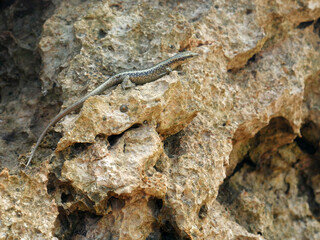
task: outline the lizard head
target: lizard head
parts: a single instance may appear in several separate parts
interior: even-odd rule
[[[171,68],[174,69],[184,63],[199,55],[200,54],[189,51],[183,51],[185,52],[180,52],[175,55],[170,59],[172,63]]]

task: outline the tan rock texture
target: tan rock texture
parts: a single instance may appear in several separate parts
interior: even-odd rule
[[[19,174],[11,176],[6,168],[0,173],[0,210],[1,216],[0,235],[1,239],[49,239],[53,237],[55,226],[55,222],[58,216],[58,207],[54,200],[47,192],[48,173],[46,168],[41,168],[36,175],[32,177],[22,172]]]
[[[318,0],[222,1],[128,1],[34,0],[27,3],[21,0],[3,2],[0,11],[0,61],[5,63],[0,68],[1,97],[0,142],[0,239],[259,239],[320,239],[320,4]],[[119,86],[106,91],[104,95],[90,97],[80,110],[66,117],[49,132],[37,152],[30,168],[23,169],[32,144],[45,126],[58,111],[68,106],[118,72],[149,67],[185,49],[200,53],[198,57],[170,74],[154,82],[124,90]]]

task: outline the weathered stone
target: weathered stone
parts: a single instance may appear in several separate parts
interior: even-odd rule
[[[73,103],[117,72],[148,67],[186,48],[199,53],[199,57],[181,67],[184,74],[173,73],[156,81],[124,91],[118,86],[108,96],[93,96],[86,101],[79,114],[66,117],[54,130],[64,133],[56,149],[56,154],[51,155],[49,193],[59,207],[59,216],[53,211],[48,225],[56,224],[55,233],[58,238],[84,239],[88,238],[157,239],[168,237],[177,239],[320,239],[318,165],[320,134],[319,88],[320,58],[320,5],[317,0],[295,1],[148,1],[87,1],[74,0],[57,3],[55,13],[46,21],[39,46],[43,65],[40,75],[44,92],[57,83],[62,91],[53,99],[64,98],[63,108]],[[40,148],[38,154],[42,158],[44,150]],[[47,146],[56,145],[49,139]],[[37,124],[35,130],[40,131],[41,125]],[[39,208],[47,206],[43,200]]]
[[[303,153],[294,143],[281,147],[281,150],[270,153],[268,159],[251,159],[259,162],[255,165],[250,159],[245,161],[242,168],[238,171],[225,183],[220,193],[218,198],[222,204],[227,206],[238,223],[243,226],[250,232],[260,234],[268,239],[278,238],[283,239],[298,238],[319,239],[319,234],[320,224],[314,217],[318,215],[313,210],[317,211],[314,206],[307,204],[313,201],[311,192],[307,192],[307,184],[303,178],[302,171],[308,171],[309,166],[302,163]],[[289,165],[286,158],[281,158],[293,154],[297,157]],[[269,145],[265,144],[264,147],[267,152]],[[278,155],[281,151],[281,156]]]
[[[192,92],[188,91],[187,86],[178,81],[177,76],[172,74],[170,79],[166,81],[165,79],[143,86],[138,89],[127,90],[125,95],[120,87],[109,96],[98,96],[92,97],[85,103],[79,116],[75,122],[71,121],[67,121],[66,127],[73,128],[65,134],[58,144],[57,151],[60,151],[73,144],[78,143],[92,143],[97,135],[102,134],[107,136],[120,134],[135,124],[142,124],[146,122],[155,128],[160,135],[167,136],[176,133],[185,127],[196,115],[196,109],[192,101]],[[129,110],[123,114],[120,109],[122,105],[126,105]]]
[[[92,224],[86,224],[86,235],[80,234],[76,235],[75,239],[81,240],[90,239],[96,239],[98,240],[114,238],[119,239],[140,239],[142,240],[147,238],[154,227],[154,221],[153,210],[148,205],[149,201],[145,198],[138,199],[140,200],[134,199],[131,201],[127,200],[125,205],[121,208],[117,208],[111,207],[112,212],[106,214],[98,221],[96,221]]]
[[[98,206],[109,196],[111,192],[120,196],[133,196],[141,191],[145,191],[148,195],[159,198],[163,198],[166,192],[166,176],[156,172],[152,169],[163,150],[159,136],[153,129],[148,126],[144,126],[128,131],[122,136],[111,147],[107,142],[102,140],[91,146],[86,154],[82,154],[74,159],[65,163],[62,170],[62,177],[71,182],[73,186],[86,194],[96,205],[96,210],[99,214],[103,213],[104,206]]]
[[[2,170],[0,174],[0,239],[48,239],[52,238],[55,231],[55,222],[58,215],[58,210],[55,201],[51,198],[47,192],[47,185],[48,175],[47,166],[45,166],[34,176],[28,175],[23,172],[17,175],[10,175],[7,169]]]

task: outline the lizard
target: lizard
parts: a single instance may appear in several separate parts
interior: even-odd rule
[[[60,120],[71,112],[82,106],[82,105],[89,97],[100,94],[106,90],[116,85],[121,84],[123,89],[126,89],[135,85],[135,84],[139,85],[151,82],[156,80],[168,74],[181,65],[199,54],[189,51],[183,51],[185,52],[180,52],[173,56],[149,68],[138,70],[127,71],[116,74],[110,77],[104,82],[79,100],[74,103],[62,111],[53,118],[42,132],[37,141],[35,145],[32,149],[26,165],[28,167],[37,149],[48,131],[50,127],[54,126]]]

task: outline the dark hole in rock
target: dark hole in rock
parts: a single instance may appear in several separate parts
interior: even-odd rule
[[[159,158],[156,163],[153,167],[156,171],[162,173],[163,171],[163,167],[162,162]]]
[[[120,3],[119,4],[117,3],[113,3],[115,4],[110,4],[109,7],[118,11],[122,9],[122,7]]]
[[[113,52],[114,50],[113,46],[111,45],[109,45],[108,48],[108,50]]]
[[[110,145],[110,147],[114,146],[117,142],[123,135],[125,132],[125,131],[123,132],[120,134],[116,135],[112,135],[108,137],[108,141]],[[138,128],[143,125],[141,124],[135,124],[133,125],[128,129],[126,131],[129,131],[129,130]]]
[[[238,196],[240,193],[240,192],[234,189],[230,186],[229,180],[225,180],[221,186],[219,188],[219,192],[217,198],[217,200],[219,203],[227,206],[232,204]]]
[[[106,136],[103,134],[98,134],[97,136],[96,134],[95,140],[104,139],[105,139]]]
[[[164,150],[168,157],[171,158],[175,158],[183,154],[183,149],[182,149],[180,144],[181,142],[181,138],[185,135],[184,131],[181,131],[176,134],[169,136],[164,142]]]
[[[163,206],[163,200],[161,199],[155,198],[156,207],[159,209],[161,209]]]
[[[319,221],[320,219],[320,204],[316,202],[314,192],[311,186],[309,185],[308,180],[308,176],[302,172],[301,171],[299,175],[298,190],[298,195],[301,196],[307,196],[307,199],[310,210],[315,218]]]
[[[305,21],[307,22],[302,22],[296,27],[299,29],[303,29],[311,25],[314,21]]]
[[[161,236],[163,240],[177,240],[181,239],[179,235],[176,231],[172,225],[169,221],[167,221],[161,226],[160,230]]]
[[[92,225],[94,224],[101,219],[101,216],[93,214],[93,213],[82,211],[76,211],[69,213],[67,213],[67,211],[61,207],[59,207],[59,211],[58,220],[60,223],[60,230],[57,234],[56,232],[56,237],[58,237],[58,239],[74,239],[74,237],[79,238],[77,237],[82,236],[86,237],[87,231],[87,227]]]
[[[252,13],[254,11],[251,9],[246,9],[246,14],[248,15]]]
[[[125,201],[122,199],[117,198],[115,197],[111,197],[108,201],[107,206],[111,206],[113,212],[114,211],[118,211],[122,209],[125,205]]]
[[[302,126],[300,130],[302,137],[297,137],[293,130],[289,121],[282,117],[277,117],[270,120],[269,124],[258,132],[254,137],[247,140],[238,150],[239,162],[220,187],[217,199],[219,203],[225,206],[235,218],[238,223],[243,226],[250,232],[255,234],[264,235],[270,234],[269,230],[264,228],[254,219],[258,216],[263,216],[266,212],[272,216],[274,222],[279,223],[286,211],[286,203],[285,198],[295,199],[300,202],[303,198],[307,202],[314,217],[318,220],[320,215],[320,209],[319,205],[316,201],[314,191],[312,188],[312,177],[319,173],[320,166],[317,162],[313,162],[318,153],[318,149],[320,136],[320,130],[315,124],[308,122]],[[268,209],[272,201],[277,201],[277,204],[284,206],[282,210],[273,212]],[[256,211],[250,211],[256,207],[256,198],[258,199],[257,203],[262,203],[261,208],[262,214],[256,215]],[[271,183],[281,175],[281,189],[277,185]],[[298,181],[299,196],[293,197],[296,187]],[[288,177],[292,172],[295,179],[290,182]],[[267,156],[268,164],[263,164],[264,156]],[[248,208],[247,203],[255,202],[253,207]],[[288,224],[292,224],[295,219],[288,219]],[[303,154],[297,146],[298,145],[301,149],[305,149]],[[291,236],[296,233],[290,232]],[[284,225],[284,229],[289,229]]]
[[[0,1],[0,10],[4,9],[8,7],[14,3],[16,1],[14,0],[4,0]]]
[[[9,133],[8,133],[3,136],[2,135],[2,139],[8,143],[11,142],[15,141],[16,137],[16,133],[17,132],[13,131]]]
[[[110,145],[110,147],[114,146],[122,136],[123,136],[124,132],[118,135],[112,135],[108,137],[108,141]]]
[[[57,179],[55,175],[56,174],[50,173],[48,176],[47,191],[48,194],[53,194],[51,193],[55,192],[56,188],[55,181],[56,183]]]
[[[87,233],[86,226],[85,222],[86,212],[80,211],[78,211],[73,213],[69,216],[69,219],[71,219],[72,225],[72,236],[80,235],[82,236],[86,236],[86,231]]]
[[[143,125],[138,123],[133,125],[127,130],[134,129],[138,128],[142,126]]]
[[[206,206],[207,205],[202,205],[199,211],[198,215],[200,219],[204,219],[207,215],[208,210]]]
[[[319,145],[320,139],[320,127],[317,126],[314,122],[310,121],[307,121],[301,128],[301,133],[302,137],[297,137],[295,140],[301,150],[307,153],[312,155],[315,154]]]
[[[251,160],[250,156],[249,155],[248,153],[244,158],[243,161],[239,162],[235,168],[233,172],[228,178],[231,178],[233,176],[242,169],[244,165],[245,165],[249,166],[251,171],[253,171],[257,169],[257,164]]]
[[[153,216],[157,218],[163,206],[163,200],[158,198],[150,198],[148,202],[148,206],[151,210],[152,208]]]
[[[68,194],[63,192],[61,195],[61,202],[63,203],[70,202],[74,200],[74,198],[72,194]]]
[[[300,149],[305,152],[310,154],[314,154],[316,151],[316,150],[313,145],[304,138],[303,137],[301,138],[296,138],[295,140]]]
[[[64,232],[70,229],[70,223],[68,219],[68,216],[64,208],[62,207],[58,207],[58,211],[59,213],[57,218],[60,223],[60,232]]]
[[[98,35],[100,39],[106,37],[107,33],[102,29],[100,29]]]
[[[314,33],[318,35],[320,38],[320,18],[318,18],[315,23],[314,26]]]
[[[74,158],[75,157],[82,152],[85,151],[90,144],[88,143],[77,143],[73,144],[70,148],[70,158]]]
[[[256,61],[256,54],[255,54],[250,58],[248,59],[248,63],[251,63]]]

